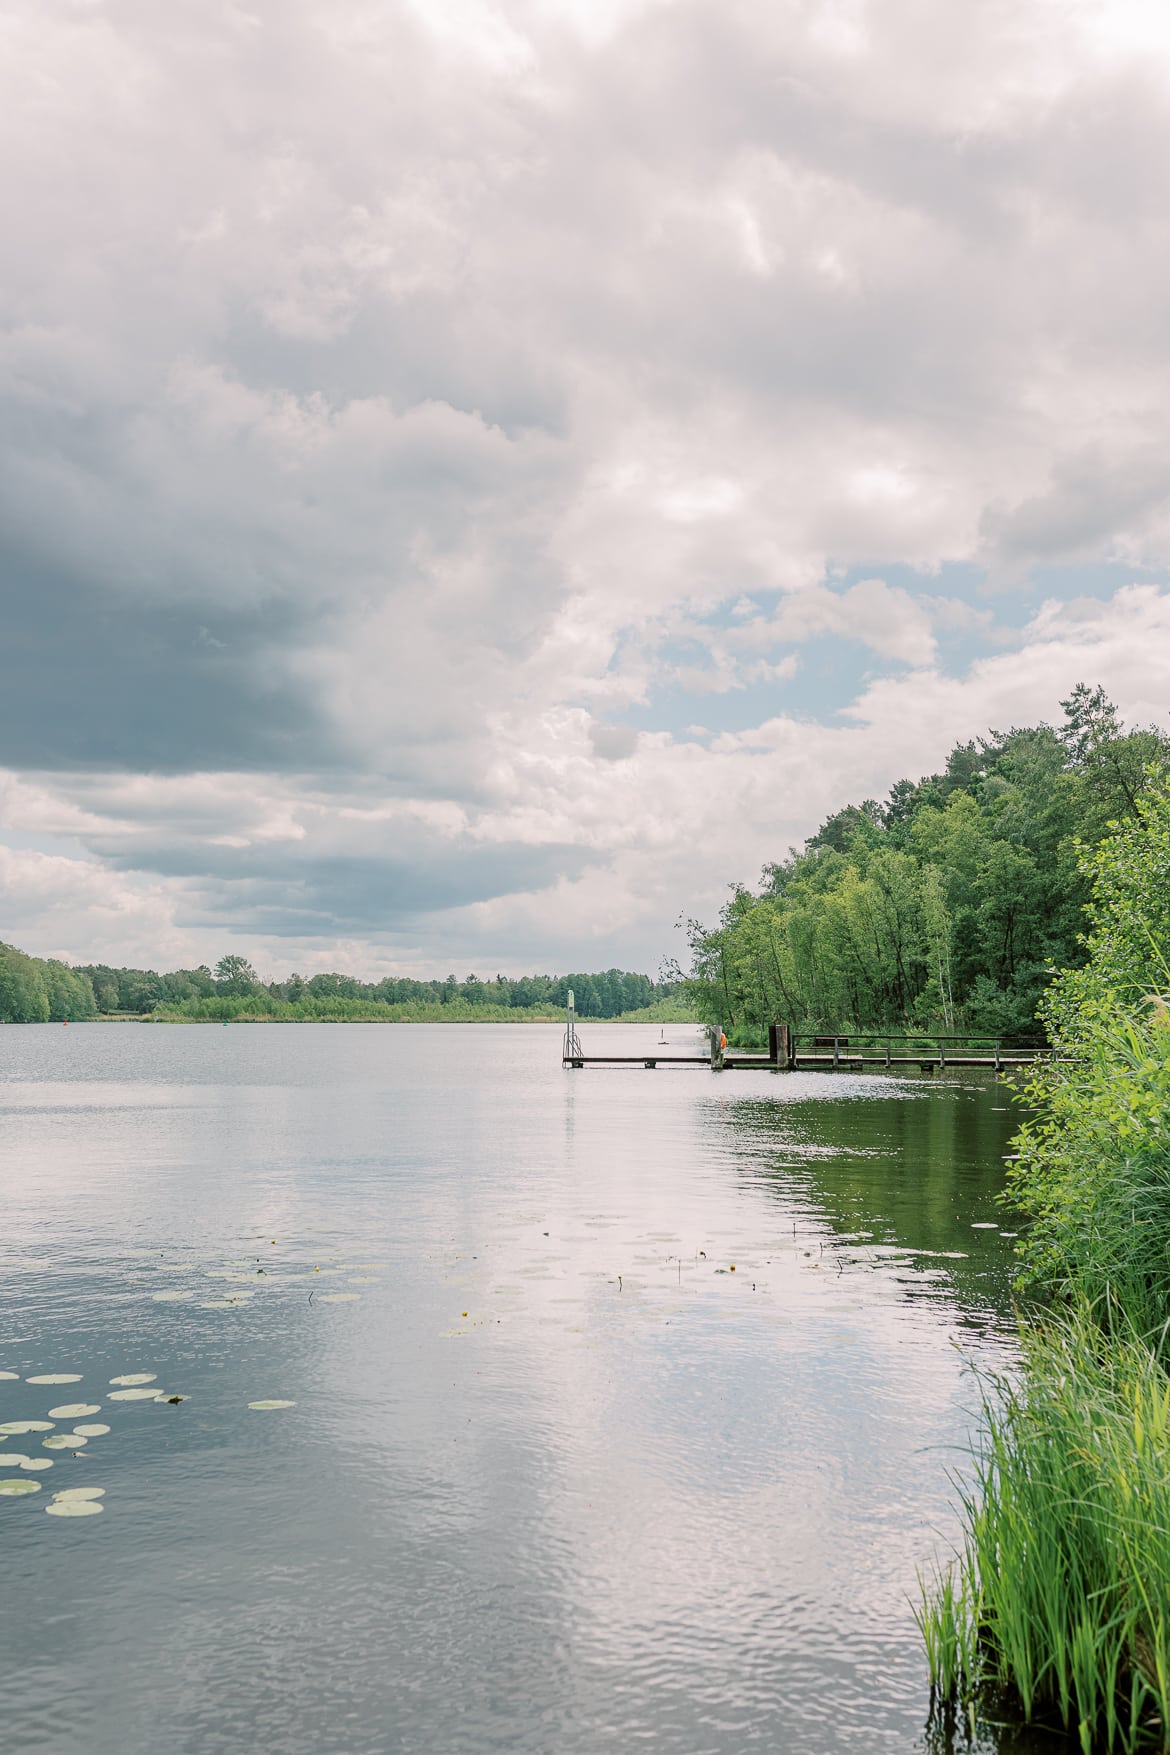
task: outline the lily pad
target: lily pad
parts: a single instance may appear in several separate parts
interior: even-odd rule
[[[76,1517],[89,1516],[101,1513],[105,1509],[100,1503],[92,1500],[62,1499],[55,1499],[44,1507],[46,1513],[61,1517]]]
[[[55,1434],[42,1441],[43,1447],[58,1450],[74,1449],[85,1445],[88,1440],[75,1434]]]
[[[152,1388],[135,1387],[111,1392],[107,1399],[111,1401],[124,1401],[153,1400],[158,1392]]]
[[[59,1406],[48,1411],[51,1419],[72,1419],[98,1413],[100,1409],[100,1404],[90,1404],[74,1403]]]
[[[19,1374],[11,1371],[0,1371],[0,1380],[6,1380],[19,1381]]]
[[[49,1458],[29,1457],[21,1463],[22,1470],[33,1472],[41,1471],[54,1467],[53,1460]]]
[[[252,1401],[248,1405],[249,1409],[261,1411],[285,1409],[297,1406],[294,1401],[274,1399]]]
[[[78,1435],[88,1438],[107,1435],[111,1429],[109,1425],[97,1423],[76,1426],[75,1430]]]
[[[361,1294],[350,1292],[352,1293],[339,1293],[325,1294],[316,1301],[322,1303],[331,1303],[355,1301],[360,1301]]]
[[[27,1495],[41,1490],[41,1483],[33,1481],[4,1479],[0,1483],[0,1496],[9,1496],[13,1497]]]
[[[51,1431],[53,1424],[52,1420],[19,1420],[6,1423],[0,1427],[0,1433],[11,1435],[40,1431]]]
[[[0,1454],[0,1466],[18,1468],[24,1465],[29,1459],[22,1453],[7,1453]]]
[[[82,1381],[81,1374],[54,1373],[30,1376],[25,1380],[29,1385],[58,1385]]]
[[[86,1486],[59,1490],[53,1496],[56,1501],[71,1500],[88,1500],[99,1499],[105,1496],[106,1489],[102,1487]]]
[[[115,1377],[110,1380],[111,1385],[123,1387],[135,1386],[157,1382],[157,1374],[149,1373],[137,1373],[133,1374],[123,1374]]]

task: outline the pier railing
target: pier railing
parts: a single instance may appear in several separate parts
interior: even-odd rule
[[[575,1068],[592,1064],[637,1065],[649,1068],[678,1065],[707,1066],[714,1070],[757,1069],[773,1071],[917,1068],[926,1074],[950,1068],[983,1068],[997,1072],[1032,1064],[1050,1052],[1041,1039],[977,1033],[938,1035],[910,1032],[828,1034],[796,1031],[782,1023],[769,1026],[767,1053],[751,1053],[727,1048],[720,1026],[707,1028],[707,1053],[674,1054],[651,1051],[633,1055],[591,1054],[582,1049],[571,1016],[563,1053],[563,1064]]]

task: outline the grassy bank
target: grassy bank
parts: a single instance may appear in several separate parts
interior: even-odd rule
[[[1157,775],[1132,822],[1116,830],[1084,864],[1093,887],[1086,966],[1056,980],[1044,1008],[1056,1055],[1027,1088],[1036,1115],[1020,1132],[1009,1194],[1032,1221],[1021,1249],[1021,1288],[1032,1312],[1021,1325],[1021,1369],[1011,1381],[986,1385],[985,1437],[962,1503],[965,1539],[955,1562],[925,1586],[921,1617],[940,1714],[968,1716],[983,1707],[1062,1727],[1088,1752],[1167,1748],[1170,1729],[1170,1286],[1170,970],[1170,786]]]
[[[187,1000],[176,1005],[157,1007],[153,1015],[157,1021],[177,1023],[264,1022],[481,1023],[553,1022],[563,1015],[546,1008],[528,1008],[470,1004],[463,1002],[424,1004],[410,1002],[386,1004],[355,999],[336,998],[290,1002],[264,994],[242,997],[218,996]]]
[[[294,1003],[263,993],[241,997],[217,996],[199,998],[157,1007],[151,1016],[157,1021],[172,1023],[274,1022],[465,1023],[534,1023],[563,1022],[564,1012],[544,1007],[520,1007],[462,1002],[423,1004],[416,1002],[384,1003],[342,998],[316,999],[306,998]],[[685,1002],[666,999],[611,1019],[578,1020],[585,1029],[596,1023],[629,1022],[690,1022],[693,1015]]]

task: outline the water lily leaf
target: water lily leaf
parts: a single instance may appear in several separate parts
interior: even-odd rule
[[[112,1385],[122,1387],[137,1386],[157,1381],[157,1374],[149,1373],[135,1373],[133,1374],[122,1374],[109,1380]]]
[[[22,1466],[29,1460],[24,1454],[12,1452],[0,1455],[0,1466],[18,1468]]]
[[[355,1293],[333,1293],[324,1295],[318,1298],[317,1303],[331,1303],[355,1301],[360,1301],[361,1294]]]
[[[84,1446],[88,1440],[75,1434],[55,1434],[41,1441],[44,1448],[64,1450]]]
[[[33,1385],[57,1385],[77,1382],[81,1381],[81,1374],[56,1373],[31,1376],[26,1379],[27,1383]]]
[[[93,1500],[55,1499],[43,1507],[47,1514],[63,1517],[75,1517],[90,1516],[101,1513],[105,1508],[99,1503]]]
[[[21,1465],[23,1470],[33,1472],[46,1470],[54,1466],[53,1460],[49,1458],[31,1457],[24,1460]]]
[[[7,1435],[41,1431],[51,1431],[53,1424],[52,1420],[18,1420],[8,1422],[0,1427],[0,1432]]]
[[[296,1406],[296,1402],[288,1400],[271,1399],[253,1401],[248,1404],[249,1409],[261,1411],[291,1408]]]
[[[15,1480],[5,1479],[0,1482],[0,1495],[13,1497],[27,1495],[41,1490],[41,1484],[35,1481]]]
[[[49,1410],[49,1416],[53,1419],[71,1419],[98,1413],[100,1409],[100,1404],[91,1404],[75,1403],[62,1405]]]
[[[106,1489],[102,1487],[86,1486],[84,1487],[68,1488],[57,1491],[53,1496],[55,1501],[72,1500],[86,1500],[99,1499],[105,1496]]]
[[[107,1435],[111,1429],[109,1425],[97,1423],[80,1425],[75,1428],[77,1434],[87,1438]]]
[[[107,1398],[111,1401],[122,1401],[153,1400],[158,1392],[152,1388],[135,1387],[112,1391]]]
[[[19,1374],[13,1371],[0,1371],[0,1380],[6,1380],[19,1381]]]

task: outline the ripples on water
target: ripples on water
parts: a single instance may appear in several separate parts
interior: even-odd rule
[[[102,1026],[0,1029],[0,1371],[81,1373],[65,1390],[0,1380],[0,1421],[39,1418],[60,1402],[100,1403],[110,1431],[36,1475],[43,1492],[0,1500],[3,1738],[13,1751],[305,1755],[526,1751],[586,1755],[642,1744],[675,1755],[920,1749],[928,1686],[910,1609],[916,1573],[955,1533],[947,1471],[961,1462],[976,1396],[963,1360],[1005,1358],[1010,1245],[974,1222],[993,1221],[1011,1115],[1001,1087],[822,1074],[560,1069],[558,1030],[537,1026]],[[74,1521],[41,1515],[53,1489],[105,1486],[104,1514]],[[151,1371],[183,1404],[109,1403],[109,1378]],[[658,1028],[586,1026],[591,1043],[637,1053]],[[293,1399],[293,1409],[250,1412],[250,1400]],[[31,1454],[41,1434],[6,1439]]]

